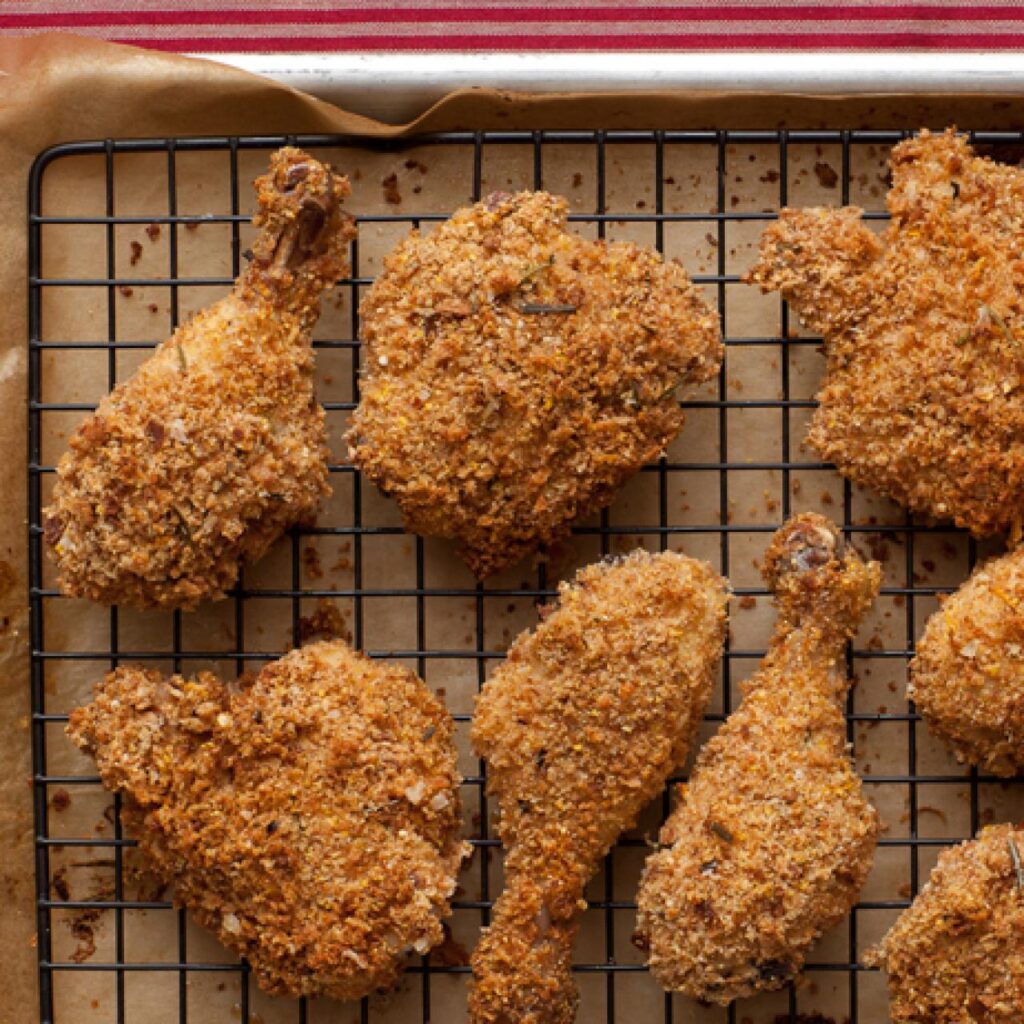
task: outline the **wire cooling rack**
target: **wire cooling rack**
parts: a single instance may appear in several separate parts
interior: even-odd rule
[[[840,521],[855,544],[885,559],[884,612],[848,657],[860,681],[848,700],[849,734],[869,791],[890,826],[880,843],[878,875],[846,922],[814,950],[802,981],[777,995],[719,1010],[660,994],[629,943],[636,875],[646,846],[640,832],[622,838],[589,893],[577,968],[584,997],[580,1021],[869,1022],[884,1016],[883,980],[862,966],[863,952],[921,886],[937,851],[994,819],[1021,813],[1021,788],[961,769],[930,741],[903,696],[904,667],[935,596],[959,582],[977,557],[975,546],[956,530],[916,524],[898,510],[858,493],[798,447],[818,371],[817,339],[801,332],[777,297],[763,300],[760,330],[734,302],[759,232],[783,204],[858,202],[883,222],[886,149],[908,133],[889,131],[549,131],[433,134],[395,142],[340,136],[184,138],[73,143],[46,150],[32,169],[29,200],[29,450],[32,726],[35,802],[39,977],[42,1021],[352,1021],[452,1021],[468,968],[460,952],[413,963],[397,1000],[353,1006],[265,1000],[249,983],[248,968],[204,937],[161,891],[143,892],[129,868],[134,845],[90,766],[70,753],[62,731],[69,710],[105,670],[127,659],[188,671],[212,662],[223,672],[251,669],[289,646],[253,623],[252,610],[269,608],[301,638],[311,601],[334,603],[355,646],[410,663],[436,687],[447,672],[477,687],[506,644],[571,568],[548,560],[483,585],[435,567],[452,562],[446,546],[403,536],[393,511],[340,458],[340,423],[358,398],[358,300],[375,270],[364,240],[375,234],[385,249],[411,227],[427,228],[453,211],[431,205],[426,153],[469,200],[494,187],[545,187],[572,194],[574,227],[599,237],[627,234],[678,255],[719,308],[728,354],[721,376],[708,390],[685,400],[691,423],[664,459],[645,469],[612,508],[574,530],[577,563],[635,544],[681,548],[711,559],[734,581],[733,627],[709,729],[731,709],[736,682],[757,664],[768,628],[744,629],[745,614],[755,620],[766,595],[749,563],[788,513],[813,504]],[[337,496],[313,527],[294,530],[271,557],[277,576],[248,569],[228,601],[216,606],[219,642],[193,640],[194,616],[168,615],[166,640],[154,645],[129,612],[82,608],[59,595],[43,558],[40,520],[62,435],[96,402],[59,369],[68,358],[100,360],[99,390],[116,382],[189,311],[223,292],[243,264],[249,181],[271,150],[287,142],[326,156],[341,169],[368,160],[386,189],[382,205],[350,203],[360,222],[350,278],[338,283],[335,315],[317,337],[318,363],[340,368],[346,394],[324,396],[337,460],[330,468]],[[464,797],[475,854],[456,896],[453,930],[469,947],[500,885],[484,787],[485,766],[464,753]],[[155,178],[146,205],[123,206],[118,178],[130,158],[145,160]],[[223,260],[215,273],[192,267],[187,246],[198,225],[213,232]],[[99,192],[80,209],[61,186],[70,165],[89,168]],[[125,308],[133,292],[158,297],[151,331],[126,330]],[[86,338],[60,332],[61,315],[85,303],[100,326]],[[183,166],[210,160],[200,205],[182,195]],[[438,638],[431,623],[445,603],[458,603],[466,630]],[[750,395],[735,378],[747,360],[775,380],[766,393]],[[1004,159],[1020,156],[1020,134],[976,135]],[[160,241],[162,267],[134,270],[144,232]],[[381,571],[374,547],[386,541],[402,563],[401,580]],[[340,582],[315,567],[329,544],[344,552]],[[87,802],[90,793],[99,813],[64,824],[69,804]],[[91,872],[92,888],[70,883],[69,868]],[[463,738],[472,705],[452,708]],[[379,630],[380,608],[402,627]],[[652,833],[659,821],[655,812],[640,830]],[[72,615],[83,616],[76,631],[63,628]],[[493,625],[516,613],[514,630]],[[761,203],[743,195],[752,181]]]

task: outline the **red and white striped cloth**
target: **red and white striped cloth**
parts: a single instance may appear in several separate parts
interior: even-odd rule
[[[352,0],[348,4],[318,0],[134,0],[130,7],[121,0],[0,0],[0,35],[63,30],[156,49],[183,52],[559,51],[630,50],[1024,50],[1024,4],[1019,0],[970,3],[867,0],[851,3],[823,3],[810,0],[778,0],[769,3],[746,0],[691,0],[683,3],[649,0],[645,2],[561,0]]]

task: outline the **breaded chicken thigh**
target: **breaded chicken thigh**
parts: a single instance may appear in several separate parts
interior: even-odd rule
[[[408,669],[369,660],[337,641],[312,644],[266,666],[255,679],[227,685],[206,671],[191,680],[134,667],[120,667],[98,684],[92,703],[72,713],[67,733],[82,749],[94,755],[105,787],[123,795],[123,819],[157,876],[174,887],[174,898],[228,947],[249,960],[257,983],[269,993],[356,999],[395,982],[410,951],[423,953],[440,941],[465,844],[459,840],[460,818],[453,723],[442,703]]]
[[[843,554],[840,534],[829,521],[813,513],[792,518],[773,536],[762,571],[779,607],[779,620],[767,654],[757,673],[741,684],[744,700],[699,755],[688,785],[681,786],[679,803],[660,832],[660,849],[648,858],[638,894],[637,946],[648,951],[651,971],[665,988],[718,1004],[781,987],[799,971],[814,940],[848,914],[871,866],[880,822],[851,766],[842,706],[849,684],[842,653],[880,588],[879,565],[862,561],[852,549]]]
[[[958,759],[1000,776],[1012,776],[1024,769],[1024,546],[978,567],[966,583],[929,618],[912,664],[908,694],[933,732],[950,744]]]
[[[884,968],[889,974],[890,1014],[893,1024],[1019,1024],[1024,1018],[1024,828],[1001,825],[985,828],[976,839],[942,852],[929,880],[908,910],[904,911],[878,948],[869,953],[868,960]]]
[[[45,539],[58,565],[60,588],[70,596],[143,607],[192,608],[203,599],[221,597],[237,578],[240,562],[256,560],[290,526],[311,514],[328,490],[324,413],[314,400],[311,330],[319,315],[321,294],[346,272],[347,245],[354,233],[352,220],[339,206],[349,191],[348,181],[297,149],[285,148],[272,155],[270,172],[255,183],[259,207],[253,222],[261,230],[252,247],[252,260],[229,295],[181,326],[126,382],[117,386],[75,432],[58,466],[52,500],[43,517]]]
[[[684,417],[675,393],[678,386],[702,383],[717,372],[723,353],[718,318],[679,264],[631,244],[586,240],[566,230],[568,203],[543,192],[498,193],[458,213],[425,237],[415,232],[385,260],[385,268],[361,304],[361,330],[366,352],[360,399],[348,437],[352,461],[387,494],[396,498],[410,532],[456,539],[471,570],[481,579],[567,533],[573,520],[609,504],[619,487],[647,462],[658,457],[682,428]]]
[[[472,729],[473,747],[487,761],[488,791],[499,799],[501,837],[505,846],[505,888],[472,959],[474,984],[470,997],[470,1019],[476,1024],[566,1024],[573,1019],[579,997],[571,976],[573,938],[578,928],[585,886],[620,833],[633,825],[645,804],[660,792],[670,772],[685,759],[709,696],[721,656],[727,595],[725,583],[708,565],[677,554],[636,552],[617,562],[589,566],[560,588],[559,602],[536,629],[519,637],[478,698]]]
[[[854,482],[875,489],[917,513],[954,522],[981,536],[1021,527],[1024,488],[1024,171],[977,157],[965,140],[951,131],[938,135],[925,131],[892,150],[891,223],[880,237],[871,231],[856,208],[787,210],[762,235],[760,260],[747,279],[782,293],[809,327],[824,334],[827,374],[807,436],[808,444]]]

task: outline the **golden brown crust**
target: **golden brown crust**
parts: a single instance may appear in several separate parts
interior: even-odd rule
[[[1018,856],[1024,858],[1024,828],[1000,825],[984,829],[976,839],[943,852],[928,882],[908,910],[904,911],[878,948],[869,953],[868,960],[889,972],[890,1015],[894,1024],[1017,1024],[1024,1019],[1024,877],[1018,871],[1011,841]]]
[[[348,182],[297,149],[282,149],[272,157],[270,172],[256,181],[259,209],[254,222],[262,231],[253,246],[253,260],[229,295],[178,329],[128,381],[116,387],[75,432],[58,467],[52,502],[44,512],[45,539],[58,564],[61,589],[70,596],[145,607],[192,608],[202,599],[219,597],[236,579],[240,560],[255,560],[290,526],[311,514],[328,489],[324,413],[314,400],[310,331],[319,313],[320,293],[346,272],[347,243],[355,231],[339,204],[349,190]]]
[[[572,520],[608,503],[623,482],[662,451],[681,429],[684,416],[674,395],[677,385],[705,381],[717,371],[723,353],[717,317],[679,265],[631,244],[590,242],[566,231],[567,203],[545,193],[500,194],[459,212],[425,238],[415,232],[394,251],[360,307],[366,356],[361,398],[348,439],[353,462],[400,505],[408,530],[457,539],[472,571],[482,578],[566,533]]]
[[[933,732],[950,744],[958,759],[997,775],[1010,777],[1024,768],[1024,547],[981,565],[964,585],[929,618],[912,664],[909,695]]]
[[[472,729],[473,748],[488,761],[488,792],[498,797],[506,886],[472,960],[475,983],[470,998],[470,1018],[477,1024],[562,1024],[573,1019],[578,997],[571,976],[572,946],[585,886],[620,833],[634,823],[642,807],[661,790],[670,772],[684,760],[710,694],[724,638],[726,585],[710,566],[675,553],[636,552],[621,561],[590,566],[560,588],[559,603],[536,629],[519,637],[478,698]]]
[[[175,898],[232,950],[249,958],[257,983],[269,993],[357,998],[395,982],[410,949],[422,953],[440,941],[465,844],[459,841],[460,817],[452,720],[443,705],[414,674],[400,667],[369,660],[335,640],[311,645],[265,667],[255,679],[227,685],[208,672],[188,680],[134,667],[120,667],[97,685],[93,702],[73,712],[67,732],[78,745],[95,756],[104,785],[124,796],[124,821],[158,876],[174,886]]]
[[[854,481],[884,493],[919,514],[953,521],[982,537],[1019,525],[1024,492],[1024,311],[1020,285],[1024,271],[1024,172],[975,156],[968,143],[951,130],[938,136],[926,131],[892,149],[893,184],[887,200],[893,220],[879,241],[861,221],[859,209],[784,210],[762,238],[760,261],[747,278],[768,290],[779,290],[812,328],[824,334],[828,359],[827,375],[806,441]]]
[[[638,894],[637,945],[648,950],[651,970],[663,987],[719,1004],[781,987],[799,970],[813,941],[848,913],[871,866],[879,824],[850,763],[841,701],[849,684],[841,661],[843,649],[879,590],[880,574],[877,563],[865,563],[851,550],[842,557],[837,529],[820,515],[806,514],[793,518],[777,532],[766,555],[764,575],[779,604],[779,623],[760,671],[742,685],[744,701],[701,752],[688,785],[680,787],[680,801],[661,831],[661,848],[648,858]]]

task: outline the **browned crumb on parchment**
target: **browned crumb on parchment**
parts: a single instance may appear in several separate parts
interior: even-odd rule
[[[311,615],[299,617],[294,643],[300,646],[312,639],[340,639],[348,643],[352,643],[352,632],[340,607],[335,603],[326,598],[318,598],[315,610]]]
[[[814,167],[814,171],[820,185],[825,188],[832,189],[836,187],[839,177],[836,171],[826,162],[820,161],[815,163]]]
[[[399,188],[397,172],[391,172],[382,179],[381,184],[383,197],[386,203],[393,205],[399,205],[402,201],[402,197]]]

